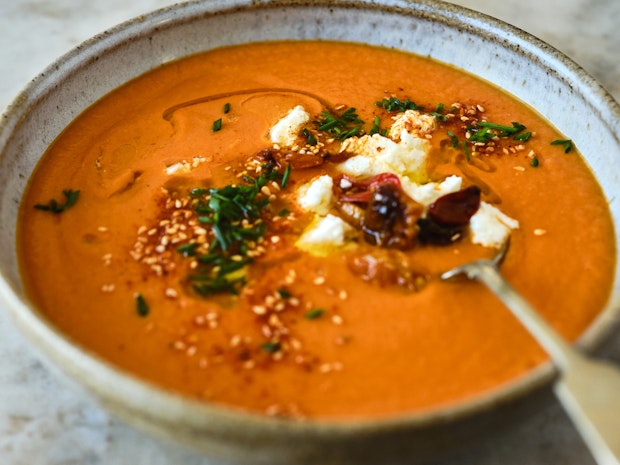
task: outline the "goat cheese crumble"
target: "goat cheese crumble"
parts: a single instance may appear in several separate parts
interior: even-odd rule
[[[426,170],[426,164],[430,149],[430,143],[427,139],[438,126],[435,117],[412,110],[408,110],[394,118],[394,122],[385,135],[378,134],[349,137],[342,142],[340,153],[354,154],[336,167],[338,171],[354,179],[364,179],[386,173],[398,176],[403,192],[426,209],[444,195],[457,192],[462,189],[462,178],[453,174],[440,182],[429,182]],[[298,239],[296,246],[316,255],[324,255],[347,245],[353,227],[338,216],[330,213],[335,203],[333,178],[326,173],[297,188],[297,201],[301,209],[314,214],[314,219]],[[480,202],[479,210],[470,218],[469,226],[471,241],[486,247],[499,248],[504,244],[513,229],[518,229],[519,223],[488,203]],[[310,114],[299,104],[269,130],[271,142],[280,146],[291,147],[298,141],[298,134],[310,119]],[[346,189],[351,182],[344,178],[340,182],[340,188]]]

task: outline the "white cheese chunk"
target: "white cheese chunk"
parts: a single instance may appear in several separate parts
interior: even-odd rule
[[[491,247],[500,248],[509,237],[511,230],[519,228],[519,222],[507,216],[497,208],[483,201],[478,210],[470,219],[470,230],[472,234],[472,242],[487,247]]]
[[[310,119],[310,115],[306,111],[301,105],[298,105],[291,110],[270,129],[269,134],[271,142],[279,145],[283,147],[290,147],[294,145],[297,140],[299,132]]]
[[[435,182],[430,182],[423,184],[417,184],[412,182],[407,179],[401,179],[401,185],[404,192],[415,201],[427,207],[441,197],[447,194],[459,191],[461,188],[462,182],[462,178],[452,174],[439,183]]]
[[[296,243],[296,246],[315,255],[326,255],[346,244],[347,234],[353,230],[351,226],[335,215],[329,214],[323,217],[316,217],[314,221],[310,224],[302,234]]]
[[[333,179],[328,175],[323,175],[300,187],[298,191],[298,203],[305,211],[311,211],[320,215],[324,215],[328,213],[333,204]]]
[[[428,141],[409,134],[403,130],[399,143],[378,134],[345,139],[340,150],[356,154],[339,165],[340,171],[354,177],[370,177],[385,172],[390,172],[399,176],[411,178],[413,181],[420,182],[426,179],[426,159],[430,146]]]

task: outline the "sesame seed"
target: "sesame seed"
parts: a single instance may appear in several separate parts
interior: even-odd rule
[[[536,228],[533,233],[537,236],[541,236],[547,234],[547,230],[539,228]]]
[[[322,373],[328,373],[333,370],[331,364],[327,363],[325,363],[319,366],[319,371]]]
[[[333,315],[332,318],[332,323],[336,325],[342,325],[344,321],[342,317],[339,315]]]
[[[324,276],[317,276],[313,281],[314,284],[316,285],[320,285],[324,284],[326,280]]]
[[[267,310],[265,306],[259,305],[254,305],[252,308],[252,310],[255,314],[260,315],[265,315],[267,312]]]

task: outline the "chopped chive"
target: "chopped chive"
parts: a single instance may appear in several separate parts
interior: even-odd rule
[[[75,205],[79,197],[80,191],[78,190],[65,189],[62,192],[65,197],[65,201],[62,205],[54,199],[50,200],[46,205],[38,204],[34,205],[34,208],[39,210],[46,211],[56,214],[62,213],[69,208]]]
[[[447,131],[447,134],[450,138],[451,144],[453,148],[458,149],[459,145],[459,140],[457,136],[451,131]]]
[[[551,142],[551,145],[562,145],[563,147],[564,153],[568,153],[572,148],[572,140],[568,139],[564,140],[563,139],[559,139]]]
[[[381,129],[380,124],[380,119],[378,115],[377,114],[374,118],[373,125],[369,131],[369,135],[380,134],[380,135],[384,135],[387,133],[387,129]]]
[[[190,191],[189,195],[194,198],[204,196],[208,191],[207,189],[203,188],[194,188]]]
[[[531,161],[530,164],[532,167],[538,167],[539,165],[539,159],[535,156],[534,156]]]
[[[231,104],[227,102],[227,103],[224,104],[223,108],[223,112],[224,114],[228,114],[229,113],[231,108]]]
[[[471,156],[470,151],[468,146],[467,141],[463,141],[462,145],[466,158],[466,159],[469,163]]]
[[[212,132],[216,132],[221,130],[222,126],[222,119],[220,118],[216,120],[215,120],[212,125]]]
[[[305,314],[305,318],[309,320],[312,320],[320,318],[325,312],[325,310],[320,308],[316,308],[309,311]]]
[[[316,146],[318,142],[318,141],[314,135],[307,128],[303,128],[302,131],[302,135],[306,140],[309,146]]]
[[[288,216],[291,212],[289,209],[285,208],[283,208],[278,212],[278,216],[280,217],[284,217]]]
[[[277,292],[282,299],[288,299],[292,297],[292,294],[287,290],[283,288],[279,288],[277,291]]]
[[[187,257],[194,256],[196,255],[196,248],[197,250],[199,244],[195,243],[190,243],[179,246],[176,251]]]
[[[523,132],[525,133],[518,134],[513,137],[514,140],[525,141],[529,141],[532,135],[532,133],[530,132]]]
[[[267,353],[272,354],[273,354],[279,351],[281,347],[280,343],[276,342],[268,342],[261,344],[261,349]]]
[[[314,122],[314,123],[319,131],[327,132],[336,138],[342,140],[358,135],[362,128],[363,121],[358,116],[354,107],[350,107],[339,115],[335,116],[326,111],[321,112],[322,118]]]
[[[288,182],[290,177],[291,167],[290,163],[288,163],[283,174],[282,178],[281,183],[280,182],[282,188],[285,188]]]
[[[148,316],[149,312],[149,307],[147,303],[142,294],[139,293],[135,295],[136,309],[137,314],[141,317],[145,317]]]
[[[385,98],[380,101],[376,102],[376,105],[390,112],[403,112],[407,110],[423,110],[423,107],[416,105],[412,100],[406,99],[402,101],[395,97],[390,98]]]

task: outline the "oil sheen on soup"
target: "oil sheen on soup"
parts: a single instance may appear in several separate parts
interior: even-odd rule
[[[465,401],[516,379],[547,359],[542,350],[492,294],[476,282],[441,282],[440,273],[468,260],[492,256],[510,240],[501,272],[563,336],[574,341],[608,302],[616,252],[610,215],[600,188],[568,136],[562,135],[530,108],[487,82],[429,59],[396,51],[355,44],[310,41],[261,43],[218,49],[161,66],[110,93],[84,112],[54,142],[34,172],[21,206],[18,245],[22,276],[29,296],[53,323],[84,348],[143,379],[194,398],[271,415],[295,418],[382,417]]]

